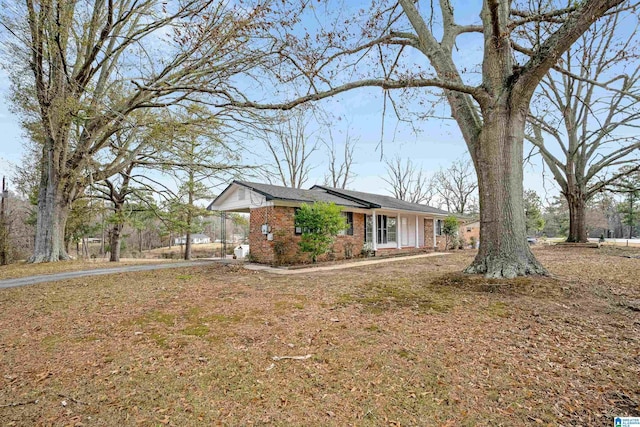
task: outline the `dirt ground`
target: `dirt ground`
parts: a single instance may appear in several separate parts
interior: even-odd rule
[[[0,418],[2,426],[63,425],[334,425],[509,426],[532,425],[569,426],[610,426],[614,416],[640,416],[640,254],[621,249],[536,248],[536,254],[554,276],[494,282],[457,273],[472,260],[473,252],[292,276],[279,276],[220,265],[95,277],[0,291]]]

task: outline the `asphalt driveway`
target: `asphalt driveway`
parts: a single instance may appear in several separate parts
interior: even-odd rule
[[[40,283],[58,281],[72,279],[80,277],[94,276],[121,273],[145,271],[172,268],[188,267],[212,263],[217,261],[205,260],[182,262],[175,263],[135,265],[89,270],[66,272],[51,274],[40,275],[11,279],[0,280],[0,289],[36,284]]]

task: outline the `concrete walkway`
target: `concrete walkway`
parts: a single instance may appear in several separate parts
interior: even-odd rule
[[[290,275],[310,273],[316,272],[336,270],[352,268],[399,261],[409,260],[429,257],[449,255],[447,252],[433,252],[431,253],[407,256],[401,256],[385,258],[371,259],[363,261],[355,261],[341,264],[303,268],[288,269],[284,268],[278,268],[256,264],[245,264],[243,268],[256,271],[262,271],[282,275]]]
[[[0,280],[0,289],[30,285],[40,283],[66,280],[81,277],[102,275],[122,273],[154,270],[172,268],[189,267],[198,265],[209,264],[215,262],[210,260],[203,260],[201,261],[194,261],[174,263],[136,265],[89,270],[85,270],[41,275],[10,279]]]

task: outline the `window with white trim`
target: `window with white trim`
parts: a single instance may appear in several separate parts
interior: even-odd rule
[[[442,229],[443,221],[440,219],[436,220],[435,221],[435,233],[437,236],[441,236],[442,234]]]
[[[353,221],[353,212],[341,212],[342,216],[345,217],[345,221],[347,225],[347,229],[343,230],[339,232],[339,235],[348,235],[352,236],[354,234]]]
[[[389,217],[386,215],[377,215],[377,244],[383,244],[396,242],[397,236],[397,217]]]
[[[373,241],[374,230],[373,229],[373,216],[371,215],[366,215],[365,218],[364,230],[365,232],[365,242],[368,243],[372,243]]]
[[[297,235],[302,235],[303,233],[303,228],[299,226],[296,225],[296,221],[295,219],[300,209],[301,208],[296,207],[295,209],[294,207],[294,234]]]

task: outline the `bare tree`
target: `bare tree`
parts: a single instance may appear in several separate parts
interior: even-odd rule
[[[16,56],[28,63],[29,74],[24,72],[25,67],[10,65],[14,88],[13,101],[19,110],[29,111],[41,146],[41,171],[35,251],[31,262],[46,262],[68,258],[62,242],[67,218],[72,201],[91,183],[103,180],[125,169],[141,148],[135,145],[114,153],[109,151],[110,137],[124,128],[136,127],[145,122],[150,110],[202,100],[202,94],[238,93],[232,82],[234,76],[245,73],[262,62],[272,49],[274,40],[252,38],[256,31],[263,32],[276,23],[266,19],[268,0],[239,5],[211,0],[191,0],[176,2],[105,0],[86,2],[23,0],[22,6],[3,9],[3,25],[9,32],[11,49],[5,50],[5,62],[14,63]]]
[[[388,190],[398,199],[414,203],[421,203],[429,205],[433,202],[436,191],[433,179],[429,179],[424,175],[421,168],[413,164],[410,159],[403,160],[399,156],[395,156],[392,160],[386,160],[387,177],[381,178],[390,186]]]
[[[136,165],[135,163],[131,163],[127,168],[119,173],[114,179],[108,178],[94,187],[99,195],[98,197],[110,202],[113,213],[109,221],[111,226],[109,233],[110,262],[119,262],[121,245],[122,233],[126,220],[127,213],[125,209],[131,195],[136,193],[139,190],[130,185],[132,172]]]
[[[467,214],[472,212],[476,207],[478,183],[476,181],[472,162],[469,160],[465,161],[460,159],[453,162],[450,167],[445,170],[441,168],[435,176],[435,190],[444,203],[448,211],[461,214]]]
[[[302,103],[317,100],[362,87],[377,87],[384,90],[384,97],[395,110],[398,107],[388,95],[394,89],[435,87],[442,90],[466,143],[478,176],[481,210],[481,245],[474,262],[465,270],[470,273],[482,273],[489,277],[511,277],[530,274],[548,274],[526,244],[523,192],[523,159],[525,128],[530,101],[541,80],[576,40],[600,17],[622,4],[625,0],[588,0],[559,7],[547,2],[524,2],[523,10],[505,0],[484,0],[479,23],[461,24],[456,22],[453,3],[449,0],[440,0],[438,9],[434,1],[421,8],[416,0],[382,0],[373,4],[366,17],[358,16],[347,20],[339,16],[317,34],[306,34],[300,38],[290,37],[286,48],[280,52],[281,62],[274,72],[281,80],[298,83],[306,93],[291,101],[262,104],[232,97],[224,105],[270,109],[289,109]],[[483,50],[481,64],[456,64],[454,50],[458,36],[480,35],[477,45]],[[530,44],[522,33],[544,27],[538,43]],[[416,63],[407,51],[418,54],[423,59]],[[320,13],[315,6],[310,14]],[[431,66],[425,68],[424,59]]]
[[[638,40],[636,31],[628,31],[629,26],[639,27],[638,15],[627,15],[622,23],[620,15],[614,14],[603,19],[602,23],[589,30],[563,55],[560,70],[548,72],[538,90],[542,96],[535,102],[531,118],[532,134],[527,137],[535,146],[552,173],[568,203],[570,216],[568,242],[587,242],[586,220],[587,204],[590,199],[620,178],[622,173],[630,173],[640,169],[640,139],[637,135],[637,130],[640,126],[640,61]],[[624,165],[634,165],[630,168],[612,170]]]
[[[288,114],[283,113],[278,116],[274,125],[267,129],[263,129],[261,137],[273,163],[265,165],[262,176],[271,184],[280,184],[286,187],[301,188],[307,182],[312,166],[310,159],[311,155],[317,150],[320,142],[317,132],[309,132],[311,120],[309,113],[303,110],[296,110]]]
[[[631,239],[634,235],[634,229],[640,222],[640,171],[625,165],[622,169],[627,169],[614,184],[613,191],[620,194],[624,195],[624,200],[618,206],[618,210],[622,215],[622,223],[628,226],[628,238]]]
[[[356,140],[352,139],[348,131],[345,136],[341,156],[338,153],[331,126],[327,126],[327,130],[330,142],[323,141],[329,158],[328,171],[325,175],[324,180],[324,184],[331,187],[345,189],[353,177],[352,176],[353,153],[357,143]]]

